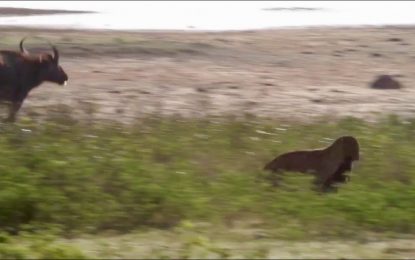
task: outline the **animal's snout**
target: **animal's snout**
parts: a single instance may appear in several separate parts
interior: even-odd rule
[[[68,81],[68,77],[66,76],[62,77],[62,78],[59,83],[61,85],[62,85],[66,86]]]
[[[59,83],[61,85],[62,85],[66,86],[69,78],[68,79],[68,75],[62,70],[61,71],[61,79]]]

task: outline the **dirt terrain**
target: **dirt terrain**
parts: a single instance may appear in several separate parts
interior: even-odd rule
[[[369,120],[391,113],[411,117],[415,111],[415,75],[415,27],[318,28],[288,29],[233,32],[217,32],[143,31],[139,32],[52,30],[13,28],[2,28],[0,43],[2,49],[17,49],[18,42],[24,36],[30,35],[48,39],[57,44],[61,52],[61,63],[69,75],[69,85],[65,87],[46,84],[32,91],[19,115],[40,118],[56,110],[68,109],[79,117],[87,116],[99,119],[113,119],[125,122],[151,114],[176,115],[195,117],[210,115],[240,115],[249,114],[281,120],[310,120],[323,117],[353,116]],[[394,75],[404,86],[401,90],[373,90],[368,86],[380,74]],[[47,45],[40,39],[33,38],[27,41],[27,47],[35,52],[37,47]]]
[[[280,240],[267,237],[268,232],[263,230],[241,229],[228,229],[225,234],[218,236],[206,236],[202,233],[184,233],[153,230],[123,235],[116,235],[86,236],[81,238],[61,240],[62,242],[79,247],[82,251],[95,258],[102,258],[109,257],[113,259],[138,258],[170,258],[225,259],[248,259],[330,259],[411,259],[415,252],[413,238],[387,238],[381,239],[377,238],[358,240],[343,240],[329,239],[325,241],[302,241]]]

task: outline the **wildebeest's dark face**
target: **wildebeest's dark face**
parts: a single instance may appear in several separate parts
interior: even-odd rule
[[[59,84],[60,85],[65,85],[68,79],[67,75],[63,69],[59,64],[59,53],[56,47],[49,42],[48,42],[51,47],[53,51],[53,55],[44,53],[38,56],[38,83],[41,83],[43,81],[47,81]],[[28,51],[24,48],[23,44],[26,38],[23,38],[19,45],[21,53],[28,55],[30,55]]]
[[[50,55],[45,55],[41,57],[40,64],[41,67],[40,76],[42,80],[52,82],[61,85],[65,85],[68,80],[68,76],[67,75],[63,69],[58,63],[58,60],[53,57]]]

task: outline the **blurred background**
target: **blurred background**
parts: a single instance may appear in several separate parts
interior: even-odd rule
[[[7,258],[293,258],[412,258],[415,254],[415,183],[415,119],[415,76],[415,19],[412,13],[415,3],[406,1],[57,1],[1,1],[0,6],[0,49],[17,50],[21,38],[28,36],[24,46],[33,54],[50,51],[46,39],[56,45],[60,52],[60,64],[69,76],[67,87],[45,83],[30,92],[21,109],[16,124],[0,124],[0,258]],[[280,153],[325,147],[342,135],[353,135],[360,141],[362,159],[354,165],[350,182],[339,187],[337,193],[319,194],[311,190],[311,175],[288,174],[279,188],[272,187],[261,168]],[[0,115],[6,118],[8,110],[1,108]]]

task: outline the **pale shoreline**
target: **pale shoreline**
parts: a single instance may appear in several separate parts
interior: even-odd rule
[[[27,8],[5,7],[0,7],[0,17],[21,17],[30,16],[47,15],[68,14],[85,14],[96,13],[92,11],[85,11],[69,10],[61,9],[63,10],[53,9],[47,9]]]
[[[222,30],[184,29],[122,29],[100,28],[82,28],[66,26],[40,26],[36,25],[32,26],[14,25],[0,25],[0,29],[5,30],[28,31],[50,31],[69,32],[67,31],[76,32],[88,32],[103,33],[107,32],[122,33],[184,33],[192,34],[219,33],[221,34],[225,33],[242,33],[267,32],[288,31],[311,30],[346,30],[353,29],[351,30],[368,29],[411,29],[415,28],[415,24],[387,25],[389,24],[379,25],[367,25],[363,24],[361,25],[315,25],[293,26],[284,26],[268,27],[256,29],[226,29]]]

